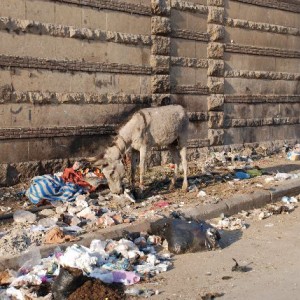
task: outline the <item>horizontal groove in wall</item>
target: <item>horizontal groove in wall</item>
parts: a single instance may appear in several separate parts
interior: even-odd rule
[[[145,15],[151,15],[151,9],[150,7],[139,4],[135,4],[118,1],[112,0],[42,0],[45,1],[56,2],[61,3],[72,4],[80,6],[84,6],[99,9],[106,9],[119,11],[136,14]]]
[[[171,89],[171,93],[176,94],[183,94],[200,95],[208,95],[209,93],[209,88],[204,86],[192,85],[183,85],[179,86],[172,86]]]
[[[291,35],[300,36],[300,29],[298,28],[289,27],[266,23],[248,21],[248,20],[235,19],[229,18],[225,18],[225,23],[227,26],[244,29],[251,30],[253,30],[265,32],[269,32],[279,34],[284,34]]]
[[[300,3],[296,2],[295,1],[291,3],[291,2],[280,0],[229,0],[232,1],[239,2],[248,4],[266,7],[271,8],[288,11],[291,12],[299,13],[300,11]]]
[[[77,136],[100,135],[107,135],[114,134],[117,126],[114,123],[109,125],[102,125],[80,126],[51,127],[35,128],[14,128],[0,129],[0,140],[16,139],[35,138],[43,138],[58,137]]]
[[[56,60],[49,59],[26,57],[9,56],[5,55],[0,55],[0,67],[7,67],[42,69],[55,71],[68,72],[85,72],[92,73],[96,72],[111,73],[136,74],[150,75],[152,71],[151,67],[136,65],[132,65],[113,63],[101,63],[78,61]]]
[[[196,13],[204,14],[208,14],[208,6],[199,4],[194,4],[196,3],[186,1],[178,0],[171,0],[171,8],[179,10],[191,12]]]
[[[86,93],[61,93],[51,92],[29,91],[24,92],[14,91],[11,86],[8,85],[3,87],[0,91],[0,104],[7,103],[29,103],[42,105],[49,104],[143,104],[147,105],[152,103],[152,95],[124,94],[108,94]]]
[[[76,126],[64,126],[32,128],[5,128],[0,129],[0,140],[22,139],[45,138],[65,137],[80,136],[86,136],[109,135],[113,135],[117,134],[117,131],[121,124],[106,124],[104,125],[98,125]]]
[[[238,78],[257,79],[278,80],[296,81],[300,80],[300,73],[291,73],[279,72],[259,71],[238,70],[228,70],[230,71],[225,71],[224,77],[227,78]]]
[[[257,127],[266,126],[287,125],[293,125],[300,124],[300,117],[274,117],[272,118],[262,118],[242,119],[227,119],[225,118],[224,122],[224,126],[225,128],[236,127]]]
[[[208,121],[208,114],[209,113],[201,111],[203,112],[189,112],[187,113],[189,117],[189,120],[192,122],[204,121]]]
[[[246,103],[251,104],[272,103],[276,104],[285,103],[300,103],[300,95],[247,95],[243,94],[245,95],[225,95],[225,103],[231,103],[242,104]]]
[[[110,42],[133,45],[138,45],[151,46],[152,42],[151,40],[151,36],[143,35],[137,35],[118,32],[106,31],[96,29],[82,28],[78,28],[71,26],[59,25],[55,24],[36,22],[38,21],[16,19],[5,17],[0,17],[0,30],[4,30],[8,32],[21,33],[25,33],[39,35],[47,35],[55,37],[70,38],[93,41],[103,41]]]
[[[226,52],[255,55],[266,56],[280,57],[287,58],[300,58],[300,51],[289,50],[285,49],[274,48],[256,47],[248,45],[232,44],[226,44],[225,46],[225,50]]]
[[[188,148],[201,148],[210,146],[210,141],[207,139],[191,139],[189,140],[188,141]]]
[[[206,59],[201,59],[185,57],[178,57],[172,56],[171,59],[171,65],[174,66],[190,67],[195,68],[208,68],[208,60]]]
[[[182,29],[178,29],[174,30],[174,28],[171,33],[171,37],[175,38],[179,38],[183,39],[199,41],[205,42],[209,42],[209,34],[207,33],[196,32]]]

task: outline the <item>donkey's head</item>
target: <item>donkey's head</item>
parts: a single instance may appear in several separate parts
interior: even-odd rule
[[[113,194],[121,194],[123,191],[122,183],[122,179],[124,178],[126,173],[125,168],[121,160],[115,160],[117,161],[108,162],[104,165],[102,170],[107,180],[109,188]]]
[[[103,155],[98,156],[90,158],[87,160],[92,163],[95,167],[99,167],[102,171],[104,175],[107,180],[108,186],[112,193],[117,194],[121,194],[123,191],[122,183],[122,179],[125,177],[126,171],[124,165],[121,160],[122,159],[115,159],[113,160],[109,159]]]

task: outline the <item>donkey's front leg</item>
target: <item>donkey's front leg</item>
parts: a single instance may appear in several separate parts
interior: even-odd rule
[[[130,184],[133,189],[135,185],[135,178],[136,170],[139,158],[139,154],[137,150],[133,149],[131,151],[131,169]]]
[[[140,166],[139,164],[140,170],[140,188],[143,189],[144,189],[144,181],[143,177],[145,172],[146,154],[147,150],[146,146],[144,146],[140,148]]]
[[[187,149],[186,147],[182,147],[180,151],[180,152],[182,163],[184,174],[184,178],[182,188],[183,191],[187,191],[188,189],[187,172],[188,167],[187,162]]]

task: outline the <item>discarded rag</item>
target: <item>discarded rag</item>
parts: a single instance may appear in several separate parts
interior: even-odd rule
[[[83,187],[80,186],[71,182],[65,182],[63,178],[55,175],[45,175],[41,176],[37,176],[32,179],[32,183],[28,190],[26,191],[26,195],[30,201],[34,204],[38,204],[41,200],[45,199],[51,201],[70,201],[75,200],[77,196],[83,193],[84,191]]]

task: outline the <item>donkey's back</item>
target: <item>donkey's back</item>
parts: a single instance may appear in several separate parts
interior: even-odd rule
[[[128,126],[135,129],[131,131],[133,136],[132,143],[133,141],[133,148],[135,143],[140,144],[147,144],[147,146],[167,146],[176,141],[180,142],[181,146],[185,146],[187,138],[187,133],[189,121],[188,117],[183,107],[179,105],[171,105],[159,107],[142,109],[134,115],[129,123],[135,124],[135,126]],[[122,128],[120,133],[122,136]]]

